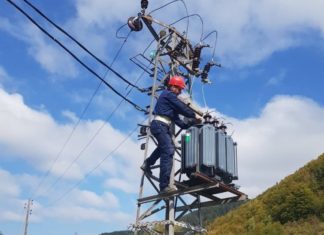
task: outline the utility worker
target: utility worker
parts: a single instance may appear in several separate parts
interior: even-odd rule
[[[153,112],[154,118],[150,127],[151,134],[155,137],[158,143],[157,147],[147,159],[146,159],[141,167],[142,170],[150,174],[152,174],[150,167],[160,158],[160,192],[163,193],[173,191],[177,189],[169,186],[173,160],[173,156],[175,152],[175,147],[172,139],[171,124],[174,123],[184,130],[195,123],[201,122],[201,120],[196,118],[195,113],[181,101],[177,97],[185,87],[185,83],[183,78],[179,76],[172,76],[168,83],[168,89],[165,90],[160,94]],[[190,122],[186,123],[179,118],[179,114],[189,118]]]

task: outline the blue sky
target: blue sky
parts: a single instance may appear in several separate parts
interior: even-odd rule
[[[112,117],[112,111],[121,100],[102,84],[69,141],[65,143],[99,83],[95,77],[78,64],[65,52],[42,33],[6,1],[0,1],[0,208],[0,230],[5,235],[23,234],[24,205],[30,196],[34,201],[29,230],[32,235],[77,234],[87,235],[124,229],[135,220],[136,201],[141,173],[139,167],[144,159],[135,133],[120,147],[116,149],[145,117],[125,102]],[[197,79],[194,89],[194,100],[203,107],[215,111],[218,116],[233,124],[229,130],[239,145],[239,186],[251,199],[323,152],[324,126],[323,122],[324,112],[324,67],[324,18],[322,11],[324,4],[318,0],[309,4],[306,0],[283,1],[186,0],[189,14],[198,13],[203,17],[204,36],[212,30],[218,30],[216,59],[224,67],[215,69],[210,73],[211,85],[202,85]],[[141,1],[127,0],[122,1],[96,0],[38,1],[33,3],[103,60],[110,64],[123,42],[115,37],[116,30],[139,11]],[[152,39],[147,29],[130,35],[118,58],[112,67],[134,83],[142,72],[130,62],[129,58],[141,52]],[[21,0],[16,2],[102,76],[107,73],[106,69],[83,52],[65,37],[44,21]],[[170,23],[186,15],[183,4],[179,1],[154,13],[154,17]],[[191,17],[188,34],[193,43],[197,43],[201,35],[201,23],[197,17]],[[130,89],[115,76],[108,72],[106,79],[117,89],[124,94]],[[128,98],[143,106],[149,103],[148,97],[134,90]],[[149,11],[168,1],[150,1]],[[151,79],[144,76],[139,82],[139,86],[148,87]],[[211,57],[212,49],[205,49],[204,62]],[[175,26],[182,32],[185,28],[185,23],[181,22]],[[209,37],[206,42],[214,46],[214,37]],[[123,28],[119,34],[126,35],[129,29]],[[202,89],[206,99],[205,105]]]

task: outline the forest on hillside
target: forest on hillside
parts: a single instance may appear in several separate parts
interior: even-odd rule
[[[298,171],[282,180],[282,181],[266,191],[255,199],[248,202],[237,209],[231,211],[224,216],[218,218],[208,226],[208,234],[233,235],[239,234],[256,235],[264,234],[269,235],[306,235],[310,234],[319,235],[324,235],[324,153],[316,159],[312,161]]]

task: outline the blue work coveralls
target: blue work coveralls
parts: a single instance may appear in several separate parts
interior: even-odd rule
[[[146,164],[150,166],[154,165],[156,161],[160,158],[160,190],[162,190],[168,186],[170,181],[170,176],[172,168],[173,158],[175,151],[175,147],[172,139],[171,126],[161,121],[153,120],[150,127],[151,133],[156,139],[158,143],[157,147],[152,153],[149,158],[146,159]],[[181,128],[186,129],[192,125],[189,123],[185,123],[179,118],[179,114],[180,114],[188,118],[195,118],[195,113],[182,102],[178,99],[176,94],[168,90],[164,90],[160,95],[157,101],[153,114],[167,117],[173,122]]]

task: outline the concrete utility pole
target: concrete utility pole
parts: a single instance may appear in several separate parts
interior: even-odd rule
[[[29,199],[28,200],[27,205],[25,205],[26,212],[25,223],[24,235],[27,235],[28,224],[29,216],[30,215],[32,210],[31,209],[32,203],[33,205],[33,200]]]

